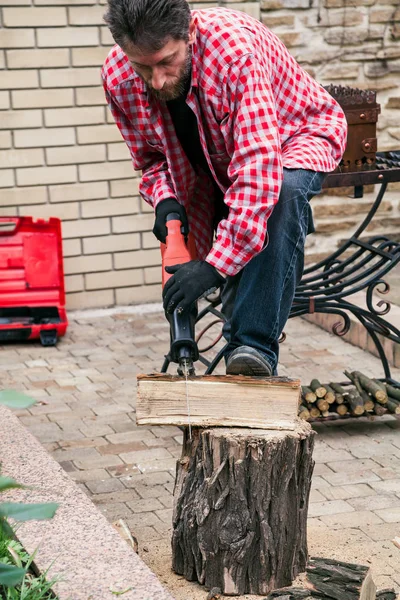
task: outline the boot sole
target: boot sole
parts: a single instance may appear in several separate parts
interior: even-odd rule
[[[247,354],[236,354],[229,363],[226,370],[226,374],[233,375],[241,375],[250,376],[267,377],[271,376],[272,370],[264,363],[255,357],[251,357]]]

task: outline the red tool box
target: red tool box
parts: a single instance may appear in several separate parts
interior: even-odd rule
[[[65,334],[68,323],[66,315],[61,230],[61,222],[57,217],[46,220],[29,217],[1,217],[0,222],[0,342],[11,341],[22,341],[39,338],[43,346],[55,345],[59,337]]]

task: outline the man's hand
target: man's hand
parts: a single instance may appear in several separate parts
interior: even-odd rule
[[[188,236],[189,230],[188,221],[185,208],[176,200],[172,198],[168,198],[159,203],[156,208],[156,217],[153,229],[153,233],[160,242],[166,243],[167,230],[166,225],[166,217],[172,213],[177,213],[182,224],[184,236]]]
[[[166,272],[174,275],[166,283],[163,290],[163,300],[164,310],[171,314],[177,306],[182,311],[188,309],[193,303],[207,292],[219,287],[224,283],[225,279],[213,266],[205,261],[192,260],[186,263],[165,267]]]

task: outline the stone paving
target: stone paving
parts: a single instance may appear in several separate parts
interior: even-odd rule
[[[39,402],[29,410],[19,412],[20,419],[112,522],[122,517],[138,540],[140,556],[157,574],[177,599],[206,598],[205,590],[171,574],[169,542],[171,523],[175,464],[181,450],[181,432],[175,427],[137,427],[135,421],[135,378],[137,373],[159,370],[169,342],[169,328],[158,306],[151,305],[141,311],[137,308],[71,314],[68,333],[55,347],[47,348],[34,344],[0,346],[0,369],[2,388],[11,388],[27,392]],[[400,420],[390,415],[373,419],[363,418],[313,425],[318,434],[314,456],[316,462],[309,513],[309,545],[311,554],[371,564],[379,588],[395,586],[400,591],[400,551],[390,541],[400,534]],[[382,376],[379,361],[371,355],[300,319],[289,321],[286,328],[287,340],[282,346],[280,374],[300,378],[306,384],[315,376],[322,381],[343,381],[343,368],[360,369],[374,376]],[[400,379],[400,370],[394,370],[394,377]],[[210,329],[209,340],[216,333]]]

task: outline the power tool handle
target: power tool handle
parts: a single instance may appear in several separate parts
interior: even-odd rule
[[[172,275],[165,271],[165,266],[173,266],[177,264],[182,264],[196,258],[194,247],[193,240],[190,240],[189,244],[186,244],[185,236],[182,232],[182,224],[177,213],[171,213],[166,219],[167,236],[166,237],[166,244],[160,243],[162,258],[162,286],[164,287],[165,284]],[[189,238],[192,236],[189,233]]]

